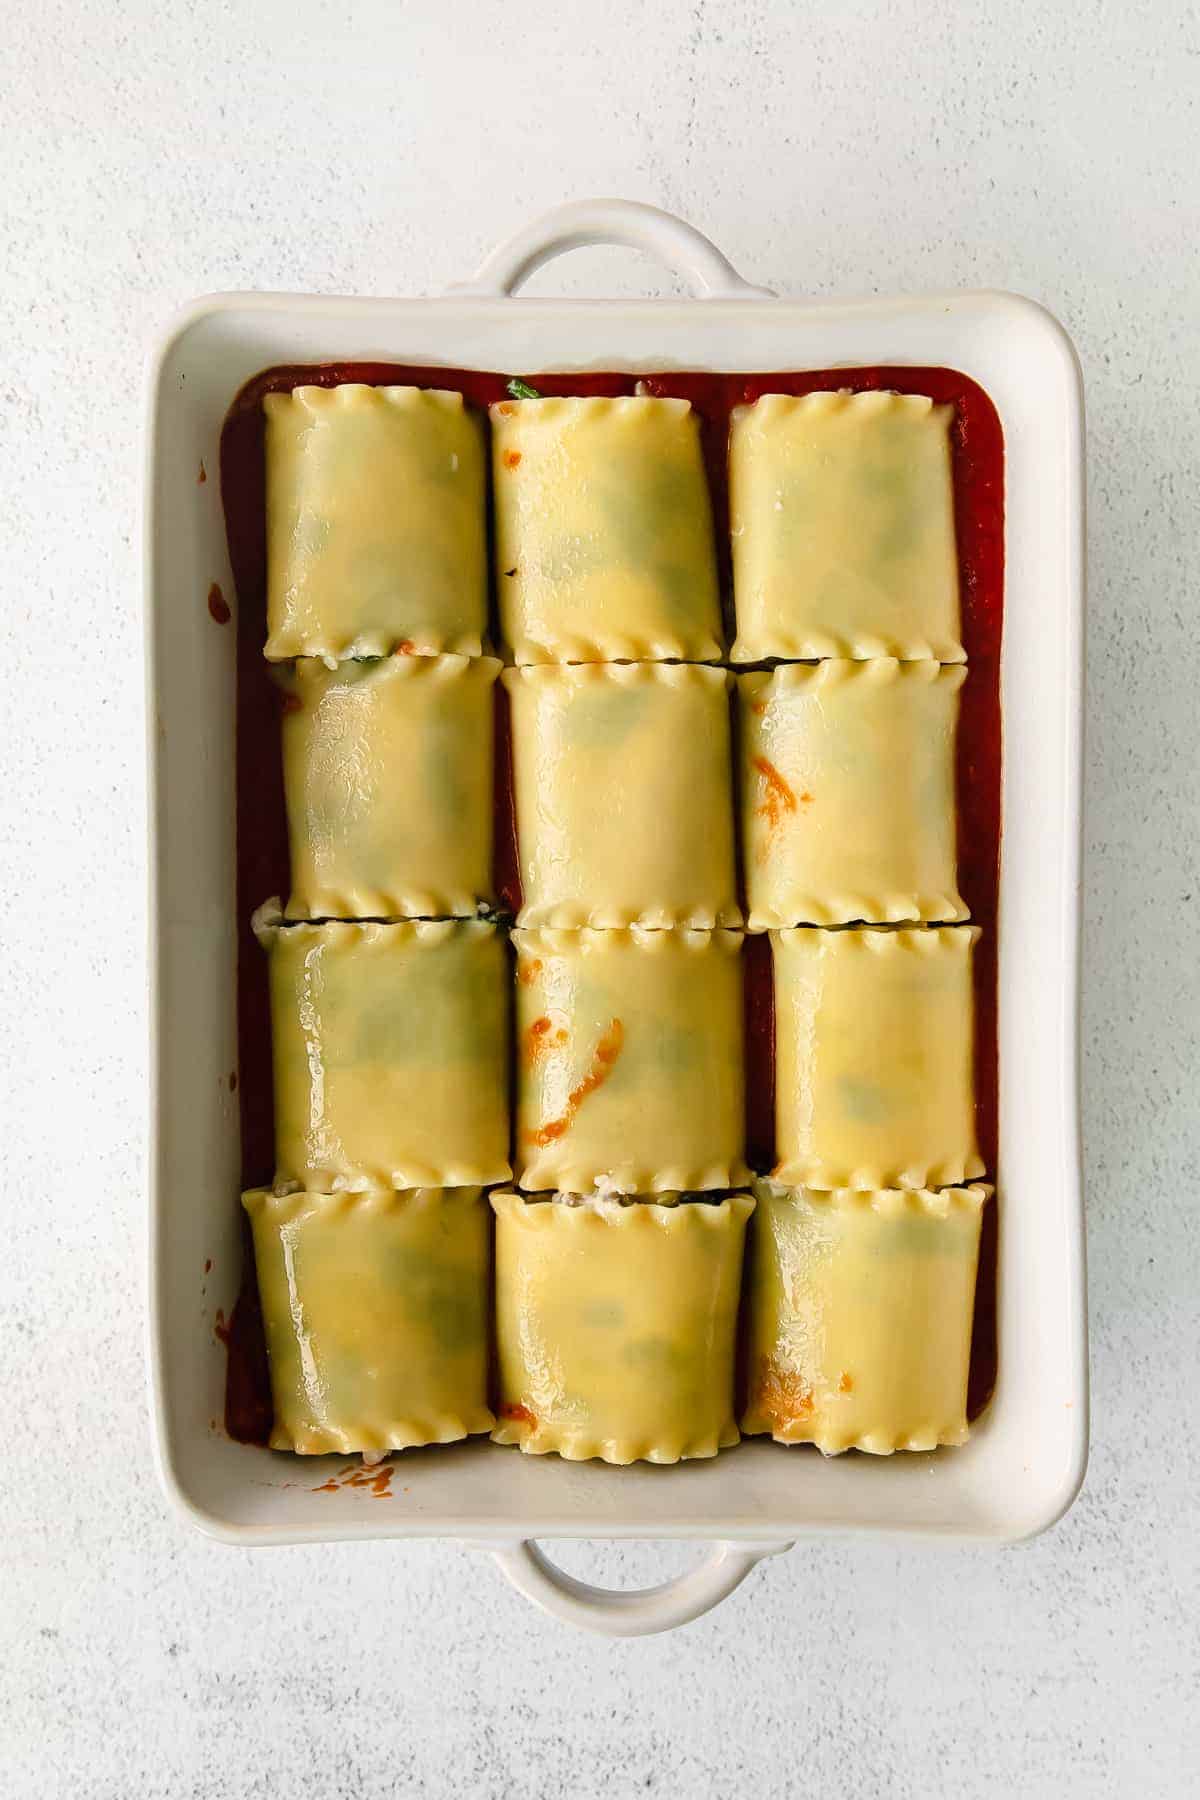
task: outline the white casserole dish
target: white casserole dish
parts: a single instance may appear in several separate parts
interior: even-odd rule
[[[237,1544],[448,1535],[494,1550],[511,1579],[547,1609],[601,1631],[627,1635],[665,1629],[698,1615],[735,1587],[757,1560],[810,1533],[884,1533],[950,1542],[1010,1542],[1044,1531],[1074,1500],[1087,1455],[1087,1351],[1077,1086],[1084,494],[1082,392],[1077,360],[1063,329],[1036,304],[1000,292],[820,303],[776,299],[742,281],[706,238],[652,208],[603,200],[559,208],[493,254],[475,279],[440,299],[386,300],[254,295],[202,299],[164,330],[150,369],[146,524],[154,1027],[150,1239],[150,1368],[158,1464],[168,1496],[204,1532]],[[385,1504],[366,1488],[314,1493],[336,1463],[286,1460],[221,1433],[226,1355],[213,1330],[217,1307],[231,1311],[240,1275],[238,1117],[227,1074],[237,1066],[234,781],[235,632],[215,629],[204,602],[213,580],[232,596],[218,475],[221,421],[240,385],[268,365],[341,359],[487,368],[785,370],[882,363],[951,366],[978,381],[998,408],[1006,444],[1003,832],[999,926],[1000,1210],[997,1390],[966,1447],[927,1455],[824,1459],[755,1440],[710,1462],[623,1469],[523,1456],[476,1443],[404,1453]],[[608,302],[512,299],[531,270],[563,250],[600,241],[648,248],[688,278],[702,301]],[[716,1540],[712,1556],[689,1576],[642,1595],[605,1594],[564,1577],[529,1540],[553,1536]]]

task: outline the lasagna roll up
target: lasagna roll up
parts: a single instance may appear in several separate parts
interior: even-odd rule
[[[839,391],[793,396],[770,394],[732,414],[729,454],[730,507],[736,622],[733,660],[899,657],[904,660],[963,661],[950,440],[953,409],[917,395]]]
[[[492,658],[395,656],[340,664],[332,671],[316,658],[301,659],[287,679],[282,739],[292,878],[288,918],[472,917],[491,894],[493,743],[493,689],[501,665]]]
[[[667,1197],[654,1201],[588,1200],[575,1204],[509,1192],[491,1196],[496,1218],[496,1322],[500,1395],[494,1440],[537,1454],[552,1451],[573,1461],[596,1457],[619,1465],[641,1459],[662,1463],[708,1456],[739,1441],[733,1406],[734,1355],[744,1232],[754,1202],[744,1194],[709,1203]]]
[[[740,933],[733,931],[653,930],[635,926],[625,930],[517,930],[517,1174],[522,1189],[589,1193],[599,1186],[625,1194],[734,1188],[745,1181]]]
[[[278,1178],[315,1191],[473,1185],[508,1178],[507,1033],[509,975],[505,941],[495,926],[481,921],[345,922],[258,925],[270,962]]]
[[[489,1243],[488,1212],[479,1188],[323,1195],[254,1190],[242,1197],[252,1227],[275,1414],[270,1447],[305,1454],[381,1452],[450,1441],[488,1430],[494,1420],[487,1404]]]
[[[789,664],[739,677],[742,835],[750,928],[908,921],[960,921],[967,915],[956,881],[955,733],[964,666],[888,659]]]
[[[267,600],[269,660],[317,655],[329,663],[392,652],[480,654],[486,621],[487,571],[484,459],[481,425],[457,392],[349,384],[328,388],[305,386],[266,397]]]
[[[738,925],[730,768],[729,675],[708,666],[646,663],[530,666],[507,671],[503,677],[511,708],[515,799],[523,900],[521,926],[616,927],[637,923],[658,927]]]
[[[926,1188],[960,1183],[984,1174],[975,1132],[972,958],[978,927],[801,929],[772,932],[775,1007],[777,1180],[824,1188]]]
[[[710,507],[696,414],[685,400],[626,396],[507,400],[491,406],[499,609],[503,634],[517,663],[674,659],[708,662],[721,656],[720,614]]]
[[[741,1427],[747,1434],[769,1433],[780,1443],[815,1443],[826,1455],[856,1448],[879,1454],[964,1443],[968,1433],[966,1406],[974,1299],[982,1210],[991,1189],[979,1185],[930,1191],[813,1191],[758,1182],[751,1239],[747,1310],[748,1401]]]

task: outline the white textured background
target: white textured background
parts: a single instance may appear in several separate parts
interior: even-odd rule
[[[3,584],[0,983],[5,1183],[0,1283],[0,1393],[8,1422],[0,1465],[0,1792],[23,1797],[581,1795],[1185,1795],[1200,1783],[1197,1596],[1198,1193],[1200,448],[1200,19],[1178,0],[803,4],[555,3],[6,0],[0,399],[0,568]],[[1034,1546],[1000,1554],[801,1546],[688,1631],[630,1646],[590,1640],[542,1619],[469,1553],[439,1544],[244,1552],[210,1545],[169,1518],[150,1472],[142,1362],[145,1112],[144,805],[137,505],[142,358],[152,330],[193,293],[247,287],[368,293],[429,290],[468,271],[492,241],[551,203],[614,192],[682,210],[754,278],[796,293],[1007,285],[1041,298],[1068,323],[1086,366],[1091,440],[1091,573],[1085,1054],[1095,1440],[1087,1487],[1065,1524]],[[537,278],[540,291],[637,292],[661,278],[628,256],[595,252]],[[634,1582],[684,1566],[685,1551],[573,1550],[571,1565]]]

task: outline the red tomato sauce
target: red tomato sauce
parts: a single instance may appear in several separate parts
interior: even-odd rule
[[[888,389],[953,404],[952,450],[963,635],[969,671],[962,691],[957,751],[959,889],[982,933],[974,958],[977,1124],[981,1153],[994,1179],[997,1150],[996,930],[1001,829],[1001,728],[999,687],[1004,575],[1004,444],[999,416],[985,392],[965,375],[944,368],[877,366],[784,374],[521,374],[545,395],[619,395],[642,391],[689,400],[699,417],[710,486],[726,631],[733,636],[726,451],[730,412],[766,393]],[[243,1186],[270,1184],[273,1173],[273,1105],[266,961],[250,930],[251,911],[272,894],[286,895],[289,880],[280,747],[281,697],[261,652],[266,635],[266,536],[263,395],[300,385],[391,384],[454,389],[479,408],[507,397],[508,374],[391,364],[351,362],[274,367],[253,378],[233,400],[221,438],[221,487],[237,601],[237,836],[239,945],[238,1014]],[[764,1171],[774,1162],[773,1015],[769,945],[764,937],[746,938],[747,1150],[752,1166]],[[271,1406],[261,1318],[248,1237],[244,1281],[230,1324],[225,1429],[240,1441],[267,1442]],[[997,1357],[995,1308],[998,1207],[985,1208],[969,1391],[970,1417],[982,1410],[994,1386]],[[502,693],[496,716],[495,889],[505,910],[515,913],[520,904],[507,700]]]

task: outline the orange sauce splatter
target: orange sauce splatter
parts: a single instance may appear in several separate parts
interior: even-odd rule
[[[514,450],[507,450],[503,452],[502,459],[504,466],[511,470],[516,468],[520,463],[522,459],[522,453]]]
[[[794,791],[778,769],[763,755],[755,755],[752,759],[753,766],[763,778],[766,785],[762,803],[755,809],[758,814],[765,817],[772,829],[778,826],[785,814],[796,813],[798,801]]]
[[[502,402],[496,405],[496,411],[500,416],[509,417],[515,412],[515,407],[512,403],[506,402]]]
[[[389,1497],[391,1480],[395,1471],[395,1464],[369,1465],[353,1463],[339,1473],[329,1478],[325,1483],[311,1489],[313,1493],[330,1492],[339,1492],[346,1488],[369,1490],[373,1498]]]
[[[303,701],[299,695],[291,692],[283,694],[282,705],[284,714],[292,714],[303,710]]]
[[[222,625],[227,624],[231,618],[231,612],[228,604],[218,583],[214,582],[210,585],[207,598],[208,611],[215,622]]]
[[[534,1020],[527,1029],[524,1046],[524,1059],[527,1066],[532,1066],[543,1052],[551,1048],[560,1048],[568,1042],[568,1033],[562,1026],[553,1031],[550,1017],[544,1016]]]
[[[211,1270],[213,1266],[212,1259],[209,1258],[205,1260],[204,1267],[204,1273],[208,1274]]]
[[[531,985],[541,971],[543,966],[541,961],[537,959],[527,961],[518,962],[518,979],[521,984],[527,986]]]
[[[361,1488],[369,1490],[373,1497],[384,1497],[388,1492],[393,1472],[393,1466],[389,1464],[380,1467],[362,1468],[351,1474],[345,1485],[352,1488]]]
[[[412,655],[416,653],[415,641],[406,638],[399,641],[396,646],[396,653],[402,655]]]
[[[844,1393],[848,1393],[852,1391],[854,1386],[853,1379],[848,1372],[842,1371],[839,1382],[839,1392]]]
[[[214,1327],[214,1333],[218,1340],[228,1349],[231,1341],[231,1323],[226,1320],[223,1309],[218,1308],[215,1316]]]
[[[207,480],[207,475],[204,461],[200,460],[199,469],[197,480],[198,484],[204,484]]]
[[[537,1425],[537,1419],[533,1412],[522,1403],[505,1403],[499,1409],[501,1417],[519,1423],[526,1423],[534,1429]]]
[[[583,1101],[599,1088],[611,1073],[624,1044],[624,1028],[621,1019],[613,1019],[598,1041],[588,1073],[568,1097],[565,1113],[560,1119],[552,1121],[525,1135],[528,1141],[540,1148],[562,1137],[569,1128]]]
[[[760,1358],[751,1402],[752,1408],[760,1413],[777,1433],[806,1422],[813,1416],[813,1392],[796,1370],[787,1368],[771,1357]]]
[[[767,705],[766,701],[760,698],[751,702],[750,710],[754,714],[758,716],[765,714]]]

